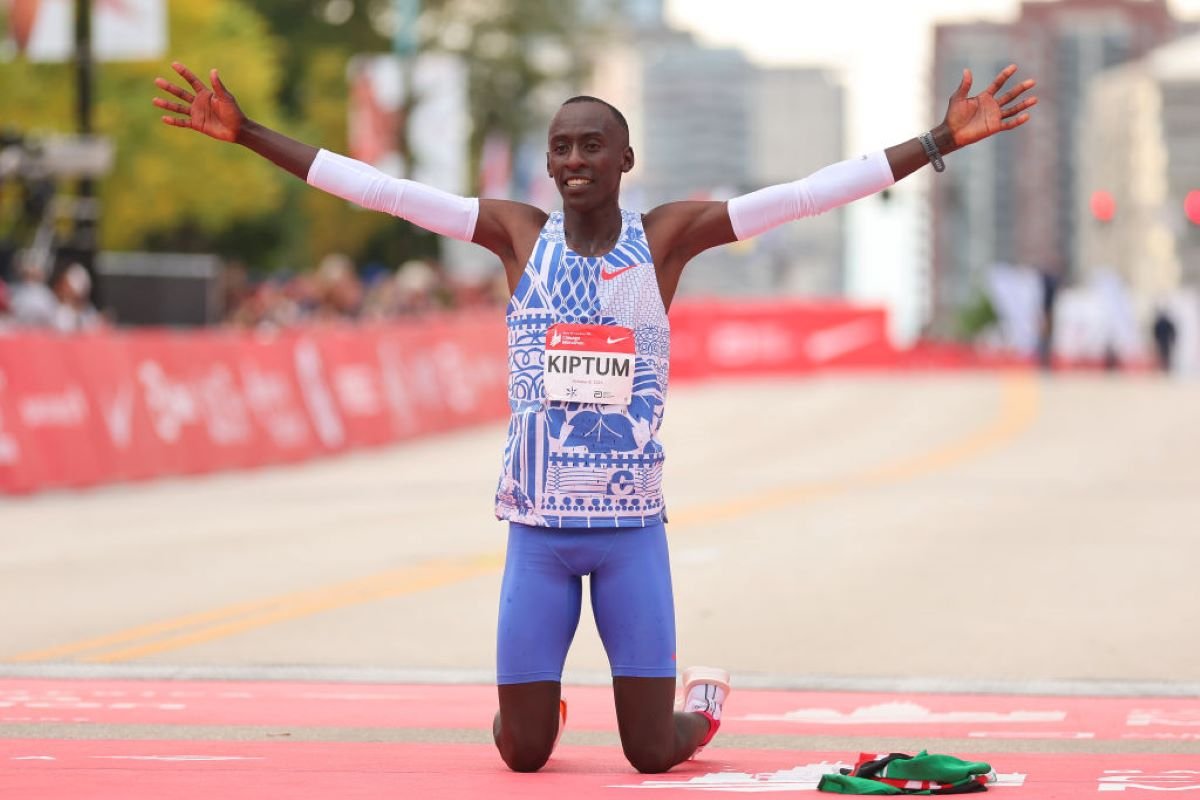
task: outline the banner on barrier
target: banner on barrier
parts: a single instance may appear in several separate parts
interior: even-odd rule
[[[69,337],[26,332],[0,338],[0,493],[14,493],[293,462],[357,447],[377,445],[502,417],[507,410],[504,328],[497,315],[466,315],[384,327],[310,329],[273,335],[223,331],[181,332],[150,330]]]
[[[26,332],[0,337],[0,492],[13,493],[286,463],[504,418],[507,412],[506,333],[498,312],[454,315],[379,326],[312,328],[273,333],[143,330],[68,337]],[[672,377],[694,379],[723,375],[794,374],[827,368],[888,366],[901,358],[888,342],[885,311],[847,306],[773,302],[709,303],[690,301],[672,308]]]

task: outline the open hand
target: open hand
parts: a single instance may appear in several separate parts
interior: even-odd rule
[[[246,118],[233,96],[223,85],[215,68],[211,70],[210,77],[212,88],[207,87],[190,69],[178,62],[173,62],[172,67],[191,86],[192,92],[160,77],[155,79],[155,85],[183,102],[175,102],[158,97],[153,98],[153,105],[179,116],[163,115],[162,122],[172,126],[190,128],[222,141],[235,142]]]
[[[971,70],[964,69],[961,83],[950,99],[944,122],[952,137],[956,149],[981,140],[999,132],[1011,130],[1029,121],[1030,115],[1025,111],[1038,103],[1036,96],[1031,96],[1017,102],[1018,98],[1036,84],[1032,78],[1018,84],[997,98],[996,95],[1017,70],[1015,63],[1001,71],[985,91],[973,97],[968,97],[972,82]]]

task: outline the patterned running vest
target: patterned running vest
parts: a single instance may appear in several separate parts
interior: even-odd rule
[[[622,210],[622,234],[609,254],[588,258],[571,252],[566,243],[561,211],[550,214],[507,309],[510,423],[496,500],[496,517],[529,525],[557,527],[641,527],[665,520],[661,487],[664,453],[658,437],[668,379],[670,332],[640,214]],[[556,323],[622,326],[633,330],[636,348],[632,400],[628,406],[546,400],[543,377],[547,328]]]

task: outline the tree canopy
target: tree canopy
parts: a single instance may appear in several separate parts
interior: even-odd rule
[[[402,258],[433,253],[435,240],[399,221],[353,209],[340,200],[320,195],[251,153],[162,125],[151,102],[154,75],[173,76],[168,62],[179,59],[203,75],[216,66],[248,114],[297,138],[344,152],[347,140],[347,63],[355,53],[390,52],[397,20],[391,0],[169,0],[170,49],[163,63],[98,64],[94,130],[113,139],[117,149],[113,173],[101,182],[103,248],[214,251],[244,259],[253,266],[305,268],[332,250],[345,252],[359,260],[378,259],[394,265]],[[547,91],[559,100],[574,88],[585,72],[581,0],[424,0],[418,24],[418,46],[460,54],[468,62],[470,114],[475,125],[466,159],[476,176],[483,139],[491,132],[500,132],[515,146],[531,128],[544,126]],[[27,136],[74,130],[74,72],[71,64],[36,64],[18,59],[0,65],[0,118]]]
[[[98,65],[94,130],[114,140],[116,155],[113,172],[100,184],[103,207],[101,246],[108,249],[139,249],[157,232],[172,228],[190,229],[205,240],[241,219],[265,213],[277,206],[282,195],[281,180],[272,166],[249,159],[235,148],[216,147],[202,138],[158,123],[159,112],[151,104],[154,75],[170,75],[168,64],[142,63],[107,63]],[[275,44],[261,18],[238,0],[212,0],[202,3],[173,0],[170,4],[171,57],[193,65],[217,64],[237,77],[239,98],[269,124],[280,122],[274,95],[278,81],[278,57]],[[0,67],[0,117],[27,137],[75,131],[75,100],[74,73],[72,64],[35,64],[19,58]]]

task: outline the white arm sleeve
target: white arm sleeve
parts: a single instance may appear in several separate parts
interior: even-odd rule
[[[856,159],[839,162],[823,168],[805,178],[789,183],[772,186],[728,200],[727,208],[737,240],[745,240],[785,223],[805,217],[817,215],[877,192],[894,184],[895,180],[884,152],[878,151]]]
[[[391,177],[365,163],[321,149],[315,158],[307,176],[307,184],[366,208],[387,213],[402,218],[430,231],[464,241],[472,241],[479,213],[478,198],[465,198],[409,180]]]

